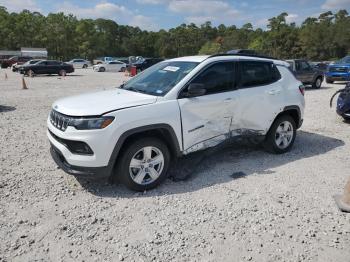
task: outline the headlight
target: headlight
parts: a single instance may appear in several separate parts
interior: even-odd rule
[[[101,129],[105,128],[111,124],[113,122],[114,118],[115,117],[109,116],[104,116],[106,117],[92,118],[73,119],[69,124],[69,125],[74,127],[79,130],[99,129]]]

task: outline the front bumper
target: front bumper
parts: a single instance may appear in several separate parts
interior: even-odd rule
[[[350,73],[339,73],[327,72],[325,75],[327,80],[334,81],[350,81]]]
[[[47,123],[48,128],[47,133],[48,138],[52,146],[55,150],[51,153],[56,163],[67,173],[81,176],[84,175],[88,175],[91,177],[108,177],[113,173],[114,161],[110,161],[112,153],[114,149],[115,143],[113,143],[113,133],[114,129],[110,127],[114,124],[113,122],[110,126],[104,129],[92,130],[87,131],[85,130],[77,130],[69,127],[63,132],[52,125],[49,116]],[[68,140],[85,142],[91,149],[93,153],[92,155],[84,155],[71,152],[67,146],[61,141]]]
[[[109,177],[109,168],[107,167],[83,167],[70,165],[66,160],[63,155],[58,148],[56,148],[52,143],[51,145],[50,152],[53,159],[58,166],[64,171],[69,174],[76,176],[82,177],[97,178],[95,179],[101,178],[105,178]]]

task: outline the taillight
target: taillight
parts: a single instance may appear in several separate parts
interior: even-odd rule
[[[305,92],[305,86],[304,85],[300,85],[299,88],[300,93],[304,96]]]

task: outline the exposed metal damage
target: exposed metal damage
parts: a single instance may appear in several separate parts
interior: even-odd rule
[[[264,130],[242,129],[235,129],[226,134],[219,135],[206,140],[196,144],[192,146],[185,150],[184,151],[184,155],[188,154],[201,150],[206,150],[204,149],[215,147],[223,143],[227,142],[229,143],[232,139],[237,138],[263,138],[265,134]]]

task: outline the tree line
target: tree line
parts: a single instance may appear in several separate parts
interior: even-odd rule
[[[25,10],[19,13],[9,13],[5,7],[0,7],[0,50],[18,50],[22,47],[46,47],[51,58],[65,60],[76,57],[85,58],[91,60],[99,56],[123,56],[138,55],[146,57],[156,57],[169,58],[181,56],[225,52],[232,49],[253,49],[261,53],[283,59],[292,58],[305,58],[313,60],[327,60],[340,58],[350,53],[350,16],[346,10],[340,10],[335,13],[330,11],[320,14],[318,18],[310,17],[299,25],[287,22],[288,13],[284,13],[269,19],[266,31],[260,28],[254,29],[250,22],[239,28],[234,25],[228,26],[223,25],[213,26],[210,21],[198,26],[194,24],[182,24],[175,28],[153,32],[142,30],[137,27],[117,24],[115,21],[106,19],[79,19],[73,15],[66,15],[62,13],[51,13],[45,16],[38,12],[32,12]]]

